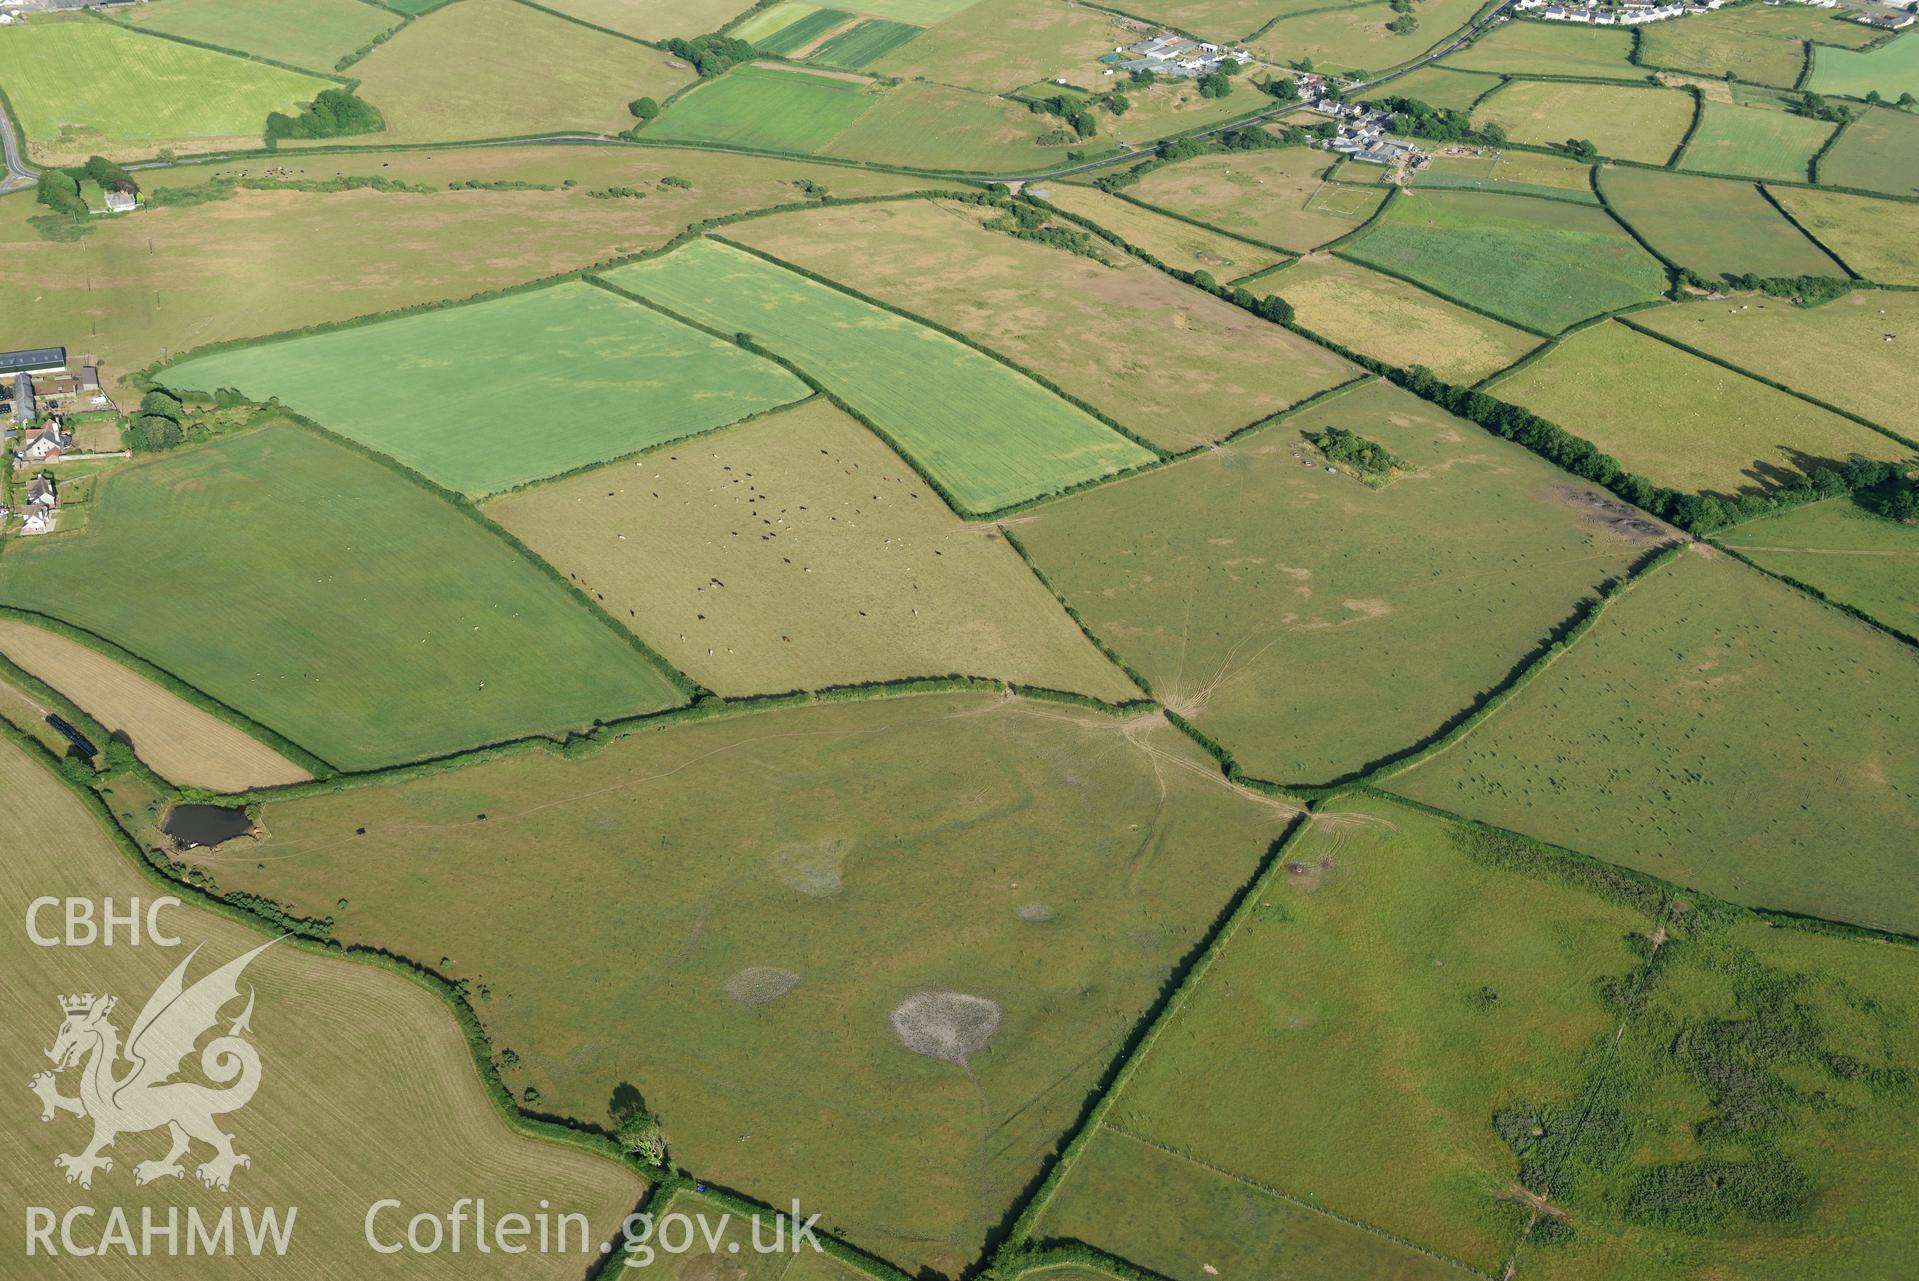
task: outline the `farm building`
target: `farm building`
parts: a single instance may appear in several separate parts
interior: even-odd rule
[[[23,510],[24,520],[21,533],[32,534],[51,532],[55,526],[59,501],[56,485],[51,476],[41,475],[29,481],[25,492],[26,504]]]
[[[39,349],[26,349],[0,353],[0,377],[11,375],[53,373],[65,372],[66,364],[66,352],[63,346]]]

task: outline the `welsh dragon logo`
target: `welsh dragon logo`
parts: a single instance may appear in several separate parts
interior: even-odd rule
[[[64,1112],[92,1119],[93,1137],[81,1153],[58,1155],[54,1162],[69,1182],[90,1189],[95,1171],[112,1171],[113,1159],[103,1154],[120,1135],[167,1128],[172,1145],[162,1158],[138,1162],[133,1169],[136,1185],[185,1174],[181,1161],[196,1140],[213,1148],[213,1156],[195,1169],[198,1180],[209,1188],[227,1190],[234,1170],[252,1162],[233,1148],[233,1136],[221,1131],[214,1118],[242,1109],[253,1097],[262,1079],[259,1051],[245,1038],[254,1006],[250,989],[244,1010],[200,1050],[198,1068],[214,1085],[174,1079],[202,1037],[219,1023],[221,1010],[239,997],[239,975],[271,940],[186,986],[185,974],[197,948],[155,989],[134,1021],[124,1044],[110,1017],[118,1003],[114,996],[87,994],[60,998],[64,1018],[48,1057],[55,1067],[32,1077],[28,1084],[41,1101],[43,1123]],[[77,1097],[60,1095],[55,1077],[77,1066],[80,1070]]]

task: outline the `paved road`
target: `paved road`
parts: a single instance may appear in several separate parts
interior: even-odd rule
[[[18,142],[13,123],[6,110],[4,100],[0,100],[0,157],[4,162],[4,175],[0,175],[0,192],[6,192],[21,186],[32,185],[37,179],[37,173],[26,168],[18,150]]]

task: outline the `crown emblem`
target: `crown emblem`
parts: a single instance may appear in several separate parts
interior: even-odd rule
[[[87,993],[60,997],[60,1003],[63,1013],[71,1015],[88,1012],[94,1007],[97,997],[91,993]]]

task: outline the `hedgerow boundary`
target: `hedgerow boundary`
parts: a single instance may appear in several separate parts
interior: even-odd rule
[[[88,16],[135,35],[154,38],[225,55],[309,77],[331,81],[349,90],[357,87],[359,81],[328,71],[298,66],[246,51],[131,23],[104,9],[90,7],[80,10]]]

